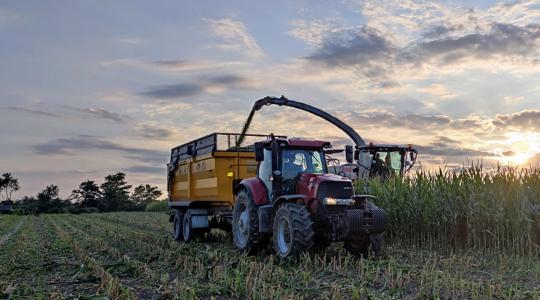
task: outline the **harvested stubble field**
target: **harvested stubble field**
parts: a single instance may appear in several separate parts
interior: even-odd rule
[[[338,299],[407,298],[540,298],[540,263],[537,258],[488,253],[435,251],[389,242],[386,257],[379,260],[361,260],[347,255],[337,243],[321,256],[306,256],[296,263],[281,263],[265,253],[254,256],[240,255],[233,249],[228,236],[218,233],[210,235],[205,242],[177,243],[172,240],[166,213],[109,213],[107,214],[22,216],[1,216],[0,230],[4,235],[14,233],[1,245],[0,286],[3,297],[19,298],[43,298],[104,297],[125,299],[130,298],[213,298],[220,299],[243,298],[326,298]]]
[[[538,173],[518,173],[506,170],[488,174],[472,169],[461,174],[418,174],[414,180],[397,181],[382,185],[372,182],[372,191],[383,199],[378,204],[386,208],[391,221],[388,231],[386,253],[382,258],[366,260],[352,257],[344,251],[341,243],[334,244],[323,253],[303,256],[298,262],[279,262],[268,251],[252,256],[240,254],[234,250],[229,235],[215,230],[203,240],[187,244],[173,242],[167,213],[107,213],[99,214],[22,216],[0,215],[0,290],[2,297],[14,299],[35,298],[61,298],[166,299],[244,299],[248,298],[263,299],[411,299],[415,298],[426,299],[540,299],[540,263],[537,241],[540,231],[537,207],[540,200],[540,177]]]

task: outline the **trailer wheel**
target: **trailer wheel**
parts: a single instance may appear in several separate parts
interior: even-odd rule
[[[186,242],[189,242],[201,236],[204,232],[200,230],[192,228],[191,219],[191,215],[189,211],[189,209],[187,212],[183,214],[182,231],[183,240]]]
[[[379,257],[382,255],[384,243],[384,232],[376,234],[373,234],[359,238],[349,239],[344,242],[345,249],[351,254],[356,256],[365,258],[372,257]]]
[[[268,238],[259,233],[258,208],[252,199],[250,193],[245,189],[243,189],[238,192],[234,205],[233,211],[232,232],[234,245],[238,250],[252,253],[267,245]]]
[[[173,237],[175,241],[182,241],[183,239],[183,229],[182,231],[183,220],[184,214],[177,210],[173,218]]]
[[[274,219],[273,230],[273,247],[276,254],[280,259],[295,258],[305,252],[311,250],[314,244],[313,238],[314,236],[313,223],[310,214],[304,205],[292,203],[286,203],[279,208]]]

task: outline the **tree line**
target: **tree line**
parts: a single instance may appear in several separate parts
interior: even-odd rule
[[[77,189],[73,190],[70,196],[66,199],[61,199],[59,195],[60,190],[58,186],[53,184],[46,187],[35,196],[26,196],[20,199],[13,201],[13,209],[16,213],[25,214],[54,213],[60,213],[67,212],[71,213],[94,212],[125,211],[131,211],[144,210],[146,206],[158,200],[162,193],[157,187],[149,184],[140,184],[131,191],[132,185],[127,184],[124,173],[119,172],[106,176],[103,183],[99,186],[94,180],[87,180],[81,183]],[[0,178],[0,197],[5,201],[11,201],[13,193],[19,190],[20,186],[17,178],[13,177],[10,173],[4,173]]]

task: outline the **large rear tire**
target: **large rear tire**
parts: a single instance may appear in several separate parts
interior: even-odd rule
[[[384,244],[384,237],[385,235],[383,231],[382,233],[373,234],[357,238],[350,239],[345,241],[344,244],[346,251],[353,255],[364,258],[373,257],[378,257],[382,256],[383,252]]]
[[[232,227],[233,243],[238,250],[244,252],[253,253],[262,248],[266,247],[268,243],[268,238],[259,232],[258,206],[254,202],[249,192],[245,189],[241,189],[237,194],[233,210],[233,220]]]
[[[314,235],[313,224],[310,214],[304,205],[292,203],[287,203],[279,207],[274,219],[273,230],[273,246],[275,253],[280,259],[295,258],[299,257],[303,253],[309,251],[313,248],[314,243],[313,239]]]

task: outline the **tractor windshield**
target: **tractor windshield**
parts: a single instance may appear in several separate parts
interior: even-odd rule
[[[289,193],[294,193],[297,179],[300,174],[304,173],[321,174],[325,173],[323,157],[320,150],[292,149],[285,149],[282,153],[283,156],[282,165],[283,190]]]

